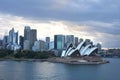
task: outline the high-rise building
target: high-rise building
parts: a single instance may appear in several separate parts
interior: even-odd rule
[[[81,37],[78,42],[80,43],[84,41],[83,40]]]
[[[12,43],[13,45],[14,33],[15,35],[14,31],[14,28],[11,28],[13,29],[9,31],[9,43]]]
[[[63,35],[54,35],[54,49],[58,49],[59,50],[64,49],[65,40],[65,36]]]
[[[24,38],[25,37],[21,36],[19,38],[19,44],[21,47],[21,49],[23,49],[24,43]]]
[[[50,41],[50,37],[46,37],[46,42],[49,43]]]
[[[13,27],[9,32],[9,43],[14,44],[16,44],[14,43],[18,44],[18,32],[15,32]]]
[[[24,40],[29,40],[30,42],[30,30],[31,30],[30,26],[25,26],[24,33]]]
[[[37,30],[36,29],[32,29],[31,31],[30,29],[30,45],[32,49],[32,45],[33,46],[35,41],[37,41]]]
[[[0,50],[2,47],[2,42],[4,41],[0,40]]]
[[[32,48],[33,51],[40,51],[40,41],[36,41],[35,40],[34,45]]]
[[[24,33],[24,42],[26,40],[30,41],[30,49],[32,49],[32,47],[34,44],[34,43],[37,39],[37,30],[36,29],[32,29],[28,26],[25,26]]]
[[[78,43],[79,45],[78,38],[78,37],[75,37],[75,45],[77,48]]]
[[[15,38],[15,43],[19,44],[18,43],[18,30],[14,35],[16,39]]]
[[[8,42],[7,49],[14,50],[16,50],[20,48],[20,46],[18,44],[18,32],[15,32],[13,27],[9,32]]]
[[[45,41],[39,40],[40,41],[36,41],[35,40],[34,45],[32,48],[33,51],[45,51],[46,50],[45,47]]]
[[[49,44],[49,50],[54,49],[54,41],[51,41]]]
[[[74,45],[74,35],[66,35],[65,40],[65,42],[69,43],[73,43]]]
[[[98,47],[98,53],[100,53],[102,49],[102,47],[100,43],[99,43],[95,46]]]
[[[86,39],[85,41],[85,45],[91,44],[91,40],[90,39]]]
[[[46,50],[50,49],[49,48],[50,41],[50,37],[46,37]]]
[[[41,40],[39,40],[40,42],[40,51],[45,51],[45,41]]]
[[[4,36],[3,41],[3,49],[6,49],[9,41],[9,37],[8,36]]]
[[[65,40],[65,48],[67,48],[71,43],[74,44],[74,35],[66,35]]]
[[[30,41],[29,40],[25,40],[24,43],[24,45],[23,49],[26,50],[30,50]]]

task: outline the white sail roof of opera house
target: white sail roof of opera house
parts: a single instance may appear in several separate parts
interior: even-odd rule
[[[87,55],[88,56],[94,52],[94,51],[98,49],[98,47],[94,46],[93,45],[89,43],[90,44],[86,44],[86,42],[85,41],[81,41],[83,42],[79,43],[77,47],[75,48],[73,44],[71,43],[68,47],[67,49],[62,51],[61,57],[65,57],[73,55],[75,52],[79,52],[80,53],[76,53],[79,54],[81,56]]]

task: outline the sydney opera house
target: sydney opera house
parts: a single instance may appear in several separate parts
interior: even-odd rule
[[[93,44],[86,44],[86,41],[83,41],[79,43],[77,47],[73,47],[75,46],[71,43],[67,48],[67,49],[62,51],[61,57],[73,57],[86,56],[95,55],[98,51],[98,47],[96,46],[91,45]]]

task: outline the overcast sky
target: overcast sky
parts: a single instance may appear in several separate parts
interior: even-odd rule
[[[100,42],[104,48],[120,48],[120,0],[0,0],[0,38],[3,38],[4,35],[8,34],[8,32],[13,26],[17,32],[18,29],[20,35],[23,35],[24,26],[31,26],[31,28],[36,29],[37,29],[38,35],[37,34],[38,39],[43,39],[47,36],[53,37],[54,34],[63,34],[67,35],[68,34],[72,34],[80,38],[84,38],[85,39],[89,38],[95,42],[95,43]]]

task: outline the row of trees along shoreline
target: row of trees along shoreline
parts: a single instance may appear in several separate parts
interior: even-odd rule
[[[51,57],[55,57],[55,56],[52,52],[48,51],[44,51],[42,52],[38,51],[40,52],[28,51],[20,50],[16,51],[4,49],[1,49],[0,52],[0,58],[5,59],[12,59],[16,58],[21,59],[46,59]]]

